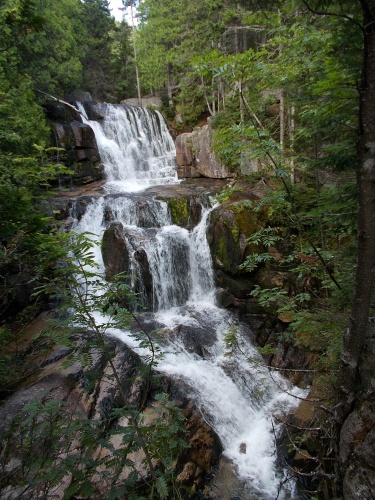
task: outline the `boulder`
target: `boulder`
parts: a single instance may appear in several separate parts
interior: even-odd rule
[[[185,401],[182,405],[186,416],[186,422],[187,434],[185,438],[189,446],[181,454],[178,459],[177,468],[180,472],[177,477],[177,483],[186,487],[190,487],[192,494],[197,493],[204,485],[207,480],[207,476],[212,473],[212,468],[217,464],[222,451],[222,446],[218,437],[212,429],[204,420],[199,410],[191,403]]]
[[[76,120],[80,121],[81,119],[80,114],[78,110],[74,109],[74,106],[69,106],[65,103],[60,101],[48,101],[43,105],[47,118],[53,122],[58,122],[62,123],[64,122],[68,123],[71,121]]]
[[[104,231],[101,247],[102,255],[106,272],[106,279],[109,280],[113,279],[118,273],[128,273],[130,260],[129,254],[124,233],[124,228],[121,222],[114,222]]]
[[[90,126],[81,122],[77,121],[70,122],[70,128],[72,132],[73,136],[76,153],[76,156],[79,161],[85,160],[94,161],[98,162],[100,160],[96,141],[94,132]]]
[[[106,279],[111,280],[117,275],[121,273],[128,275],[132,274],[134,279],[134,293],[139,294],[142,299],[142,303],[146,306],[151,306],[153,302],[153,281],[148,259],[147,254],[142,245],[143,242],[148,236],[132,230],[128,228],[125,230],[121,222],[117,221],[110,223],[103,235],[101,250],[106,272]],[[127,277],[125,280],[130,283],[131,279]]]
[[[95,120],[99,121],[103,119],[105,115],[107,104],[105,103],[98,103],[91,101],[86,101],[82,103],[85,109],[87,116],[89,120]]]
[[[194,157],[192,147],[192,133],[184,133],[177,136],[175,143],[176,151],[176,159],[177,165],[182,166],[188,166],[193,164]]]
[[[92,101],[92,98],[90,93],[86,91],[76,90],[75,90],[70,94],[66,97],[67,102],[68,101],[77,101],[81,102],[88,101]]]
[[[201,176],[210,178],[221,179],[236,176],[225,165],[221,163],[212,149],[212,129],[209,124],[201,127],[197,127],[193,132],[179,135],[176,140],[176,161],[180,168],[178,175],[188,177],[196,177]]]
[[[207,231],[208,242],[210,246],[213,263],[215,270],[220,270],[233,277],[246,273],[248,271],[239,269],[245,258],[258,248],[246,242],[248,238],[266,224],[266,214],[263,210],[254,211],[253,207],[247,203],[243,203],[241,199],[237,201],[232,201],[224,202],[212,211]],[[245,298],[235,283],[230,291],[240,298]],[[219,286],[224,288],[229,287],[221,274]],[[235,287],[239,290],[235,293],[234,291]],[[248,285],[244,283],[245,288]]]
[[[134,253],[134,258],[138,264],[140,273],[142,279],[136,280],[134,287],[134,292],[137,294],[141,294],[142,296],[144,306],[150,307],[153,303],[153,281],[147,254],[144,248],[140,247]]]
[[[195,129],[192,135],[192,145],[195,157],[195,167],[198,173],[205,177],[214,178],[224,178],[235,177],[235,174],[228,169],[225,165],[221,163],[212,149],[212,129],[209,124],[202,127]]]
[[[226,205],[221,205],[212,212],[208,229],[208,240],[211,250],[213,260],[213,264],[216,269],[220,269],[233,275],[237,275],[240,273],[239,266],[245,258],[247,247],[246,239],[258,228],[258,222],[255,215],[253,216],[246,207],[242,207],[237,204]],[[241,211],[248,212],[247,223],[242,225]]]

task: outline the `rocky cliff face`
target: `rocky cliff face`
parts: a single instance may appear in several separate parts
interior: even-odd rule
[[[58,152],[58,160],[63,162],[74,172],[72,180],[75,185],[81,185],[90,183],[99,180],[103,179],[103,170],[94,133],[90,126],[82,122],[81,114],[72,106],[68,106],[62,102],[52,101],[45,104],[46,115],[51,127],[52,136],[51,141],[52,145],[64,149],[66,153]]]
[[[45,104],[46,116],[50,123],[52,134],[51,145],[64,149],[66,153],[60,154],[59,161],[63,162],[75,172],[72,179],[74,185],[88,184],[103,179],[104,171],[93,131],[89,125],[83,123],[81,115],[75,107],[74,97],[88,98],[87,94],[71,96],[71,102],[50,101]],[[197,128],[192,132],[179,135],[176,139],[176,157],[179,168],[178,173],[179,178],[192,178],[203,177],[215,179],[225,179],[235,177],[235,174],[219,161],[211,146],[212,140],[212,130],[209,124]],[[102,120],[105,114],[106,104],[89,101],[83,102],[89,120]],[[142,104],[142,106],[159,108],[160,101],[146,100]],[[138,104],[130,100],[123,102],[130,105]]]

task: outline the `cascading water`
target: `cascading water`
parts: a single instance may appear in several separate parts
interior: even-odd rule
[[[152,112],[144,108],[128,107],[120,105],[106,105],[106,112],[102,123],[92,120],[88,120],[85,108],[81,103],[77,103],[82,119],[91,126],[95,134],[99,151],[105,170],[107,183],[105,188],[109,191],[126,192],[138,191],[149,185],[167,184],[177,182],[177,178],[175,170],[175,150],[174,143],[169,133],[164,119],[158,111]]]
[[[154,321],[179,334],[171,337],[163,358],[158,365],[159,370],[176,378],[184,380],[190,388],[190,396],[196,403],[205,419],[215,430],[222,442],[225,456],[235,464],[239,476],[246,485],[246,499],[270,499],[276,496],[283,473],[276,468],[277,459],[272,424],[272,415],[295,405],[295,399],[289,394],[302,395],[300,391],[287,386],[286,382],[277,374],[271,377],[253,344],[248,330],[239,324],[231,313],[215,306],[215,291],[211,258],[205,232],[211,209],[202,208],[201,222],[192,230],[173,225],[166,202],[154,199],[145,193],[129,194],[113,194],[113,183],[117,183],[116,191],[124,180],[131,181],[130,188],[141,188],[162,182],[175,183],[175,177],[171,169],[171,140],[160,118],[142,109],[128,110],[122,107],[108,106],[103,126],[89,121],[95,132],[101,155],[106,165],[110,193],[92,203],[78,224],[75,230],[96,232],[100,238],[112,222],[120,223],[129,256],[129,270],[141,284],[139,288],[144,299],[154,312]],[[241,348],[231,357],[226,356],[225,337],[228,328],[237,333]],[[151,284],[151,292],[143,282],[143,270],[139,255],[147,263]],[[114,331],[114,335],[134,348],[134,339],[125,331]],[[103,256],[97,255],[99,266],[104,271]],[[194,346],[192,339],[200,338],[202,346]],[[293,498],[293,487],[289,485],[288,498]]]

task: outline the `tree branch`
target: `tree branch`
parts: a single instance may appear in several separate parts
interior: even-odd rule
[[[345,14],[336,13],[334,12],[324,11],[320,11],[312,8],[307,1],[308,0],[302,0],[302,2],[309,11],[310,12],[316,15],[324,16],[339,17],[347,20],[352,23],[360,29],[363,34],[365,33],[365,28],[358,22],[353,18]]]
[[[83,115],[81,111],[73,105],[63,100],[57,98],[47,93],[40,90],[36,89],[36,92],[47,96],[54,100],[63,104],[73,109],[80,114]]]

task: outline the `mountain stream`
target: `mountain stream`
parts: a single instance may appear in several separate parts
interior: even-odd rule
[[[115,221],[121,223],[129,257],[129,270],[147,307],[153,312],[153,321],[176,334],[172,335],[157,369],[164,373],[184,381],[189,393],[206,421],[215,431],[221,440],[227,461],[232,463],[243,485],[242,500],[277,498],[279,485],[285,478],[285,472],[278,464],[274,433],[279,431],[273,416],[282,414],[298,403],[295,397],[303,395],[301,390],[291,386],[277,373],[271,375],[253,343],[251,330],[240,323],[234,314],[215,305],[214,275],[206,230],[212,208],[207,196],[202,205],[200,221],[195,227],[188,229],[174,225],[166,202],[157,199],[146,190],[151,186],[166,185],[173,190],[178,184],[175,169],[175,151],[174,144],[161,114],[147,109],[108,104],[103,122],[85,120],[94,129],[107,180],[104,195],[92,201],[75,229],[80,232],[90,231],[102,237],[107,226]],[[239,339],[239,348],[233,356],[226,355],[225,333],[235,331]],[[146,286],[141,266],[135,256],[141,251],[147,255],[152,286]],[[127,331],[114,331],[114,335],[133,348],[137,349],[134,339]],[[296,498],[293,483],[288,481],[278,498]],[[99,247],[96,258],[100,268],[104,272],[103,260]]]

